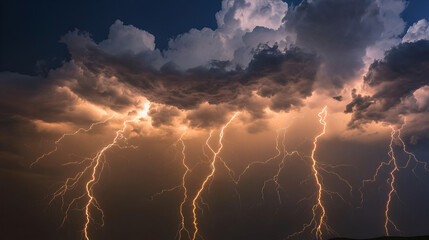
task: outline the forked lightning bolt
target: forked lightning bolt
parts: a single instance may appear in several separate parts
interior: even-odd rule
[[[313,216],[310,222],[304,225],[302,230],[291,235],[290,234],[288,238],[296,236],[303,233],[309,227],[313,226],[312,233],[315,232],[315,239],[323,239],[323,227],[329,232],[331,231],[325,220],[326,216],[326,209],[322,200],[322,193],[326,191],[323,187],[320,174],[318,170],[319,169],[318,162],[315,157],[315,154],[317,149],[317,145],[319,138],[323,136],[326,132],[326,128],[327,106],[325,106],[322,111],[318,113],[319,122],[323,127],[322,132],[314,138],[313,144],[313,148],[311,152],[312,168],[313,175],[317,186],[317,202],[313,205],[312,210]],[[318,211],[320,212],[318,215]]]
[[[202,193],[205,189],[207,184],[211,179],[214,175],[216,171],[216,164],[218,157],[218,156],[221,151],[223,147],[223,142],[224,130],[227,128],[240,112],[236,112],[230,119],[221,129],[219,136],[218,144],[218,148],[216,151],[210,146],[209,141],[212,135],[213,131],[210,132],[210,135],[206,142],[207,146],[211,150],[213,154],[213,158],[211,160],[210,166],[211,170],[209,174],[207,175],[192,201],[192,205],[193,209],[192,208],[193,219],[194,231],[193,235],[192,240],[195,240],[198,234],[199,234],[197,213],[198,204],[197,202],[200,198]]]
[[[61,198],[62,207],[64,206],[65,196],[68,192],[72,190],[80,184],[83,184],[84,188],[84,193],[72,199],[67,206],[61,226],[64,224],[68,217],[68,214],[72,207],[77,204],[79,200],[86,198],[83,210],[85,215],[85,223],[82,230],[85,240],[91,240],[88,232],[90,223],[95,219],[93,215],[93,208],[101,214],[102,227],[104,224],[104,213],[94,195],[94,187],[98,182],[104,166],[104,158],[107,151],[113,147],[116,146],[120,148],[137,148],[134,146],[126,146],[124,147],[119,145],[119,140],[126,139],[124,135],[126,129],[129,123],[139,121],[139,118],[146,117],[149,109],[149,104],[146,104],[143,111],[133,119],[122,121],[122,128],[116,131],[115,136],[111,142],[105,146],[91,158],[86,158],[81,162],[79,164],[89,161],[90,162],[83,170],[79,172],[73,177],[67,178],[63,185],[54,193],[50,203],[52,203],[56,198]],[[113,116],[104,121],[92,124],[87,130],[82,128],[71,134],[65,134],[55,142],[57,144],[66,136],[76,134],[83,131],[88,132],[96,125],[103,123],[111,119]],[[53,153],[54,151],[48,153],[41,156],[37,161]],[[85,183],[84,176],[89,175],[89,178]]]
[[[189,230],[188,230],[186,226],[186,222],[184,210],[184,207],[188,199],[188,190],[186,184],[186,180],[188,175],[192,172],[191,168],[187,165],[186,160],[186,146],[184,141],[183,138],[186,134],[186,130],[179,136],[181,137],[177,140],[176,145],[176,147],[178,143],[180,143],[182,148],[181,152],[182,158],[182,164],[185,170],[184,174],[182,176],[181,184],[174,187],[168,189],[164,189],[159,192],[158,192],[151,196],[152,201],[153,200],[155,196],[159,196],[167,192],[173,191],[177,189],[183,189],[183,198],[180,204],[179,209],[180,218],[181,218],[178,231],[177,230],[176,238],[180,240],[182,239],[182,235],[185,233],[186,234],[188,238],[186,239],[191,239],[191,234]]]
[[[186,146],[183,140],[183,138],[186,133],[186,130],[180,137],[179,142],[181,143],[182,147],[182,165],[184,166],[185,170],[185,171],[182,177],[182,181],[181,186],[184,192],[182,201],[180,204],[179,211],[181,218],[180,226],[178,232],[178,239],[181,240],[182,238],[182,232],[185,232],[190,240],[191,236],[190,232],[186,227],[185,217],[183,208],[187,201],[188,197],[188,190],[186,186],[186,179],[191,170],[187,164],[186,161],[186,156],[185,154]]]
[[[388,172],[389,176],[386,181],[389,187],[389,191],[387,195],[387,198],[385,206],[384,215],[385,215],[384,230],[387,236],[390,236],[389,226],[392,226],[397,232],[401,232],[400,231],[394,222],[390,217],[390,212],[393,193],[397,194],[397,191],[395,187],[396,180],[395,175],[397,173],[403,168],[407,168],[411,160],[415,160],[416,166],[412,170],[415,175],[415,171],[414,171],[418,164],[423,165],[425,170],[428,172],[427,163],[419,160],[417,158],[414,154],[406,150],[406,145],[401,136],[401,131],[406,123],[406,119],[404,119],[404,123],[397,131],[393,126],[389,126],[391,129],[389,147],[388,155],[390,160],[386,162],[381,162],[379,166],[376,169],[375,173],[372,178],[363,180],[360,190],[361,196],[361,207],[363,204],[363,194],[362,190],[366,183],[372,183],[376,181],[376,179],[383,167],[387,166],[392,169]],[[394,150],[394,144],[396,138],[399,141],[403,152],[408,155],[408,160],[404,166],[399,166]]]
[[[91,164],[92,168],[91,178],[85,185],[86,194],[88,198],[87,204],[85,205],[85,209],[86,221],[83,229],[85,240],[89,240],[88,228],[90,223],[93,218],[91,216],[91,206],[95,207],[96,209],[100,211],[104,218],[104,214],[96,200],[94,196],[93,189],[94,185],[99,181],[99,177],[101,173],[100,168],[101,166],[101,171],[104,165],[101,161],[101,157],[104,156],[105,152],[117,144],[120,139],[124,138],[123,135],[127,127],[128,123],[137,121],[141,117],[137,115],[137,117],[131,120],[127,120],[123,122],[123,128],[117,131],[115,137],[112,142],[100,150],[92,160]],[[98,170],[100,172],[97,174]]]
[[[386,162],[381,162],[377,168],[374,175],[371,179],[366,179],[362,181],[362,185],[360,189],[361,195],[361,207],[363,203],[363,194],[362,189],[366,183],[371,182],[375,182],[377,177],[383,166],[394,166],[389,172],[389,176],[386,181],[390,187],[385,206],[385,221],[384,226],[386,235],[390,236],[389,235],[389,222],[395,229],[395,230],[399,232],[399,230],[393,221],[389,217],[390,206],[392,198],[392,193],[396,192],[394,184],[395,184],[395,173],[399,170],[394,152],[393,146],[395,138],[396,130],[391,126],[389,126],[391,129],[389,147],[388,155],[390,159]]]

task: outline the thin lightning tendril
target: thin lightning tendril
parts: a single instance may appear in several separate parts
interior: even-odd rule
[[[88,132],[92,130],[95,126],[106,123],[107,122],[112,119],[115,115],[112,115],[112,116],[102,121],[93,123],[87,129],[83,128],[80,128],[73,133],[66,133],[64,134],[54,142],[55,144],[55,148],[49,152],[45,153],[40,156],[34,161],[30,164],[30,168],[31,168],[41,160],[49,156],[57,151],[58,151],[58,146],[63,139],[67,136],[73,136],[83,132],[87,133]]]
[[[278,133],[282,130],[284,131],[283,135],[282,144],[282,149],[283,155],[278,165],[277,166],[277,170],[274,175],[270,178],[264,181],[263,187],[261,189],[261,194],[262,200],[265,200],[264,193],[268,183],[272,181],[275,185],[275,188],[279,204],[282,204],[281,195],[280,191],[282,187],[279,181],[279,177],[281,172],[284,168],[286,164],[286,158],[295,154],[301,158],[302,161],[303,159],[301,155],[298,151],[296,151],[288,152],[286,148],[285,142],[286,136],[286,132],[289,126],[282,128],[276,130],[277,134],[276,135],[276,149],[278,153],[274,158],[270,159],[267,159],[269,160],[261,163],[265,164],[270,161],[275,159],[280,156],[280,150],[278,144],[278,139],[279,135]]]

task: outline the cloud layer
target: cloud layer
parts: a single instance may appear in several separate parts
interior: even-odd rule
[[[50,71],[46,78],[25,76],[13,73],[2,73],[0,77],[2,86],[11,90],[5,92],[0,102],[5,114],[11,114],[34,120],[86,122],[98,117],[84,113],[96,108],[101,112],[111,111],[125,113],[141,107],[145,99],[155,104],[149,113],[154,119],[153,124],[158,127],[173,124],[173,119],[181,116],[182,122],[194,127],[206,127],[222,123],[232,111],[243,110],[251,114],[250,121],[258,121],[267,117],[267,109],[274,111],[288,111],[306,106],[306,100],[316,92],[323,94],[329,99],[334,98],[341,102],[343,93],[365,73],[364,84],[371,94],[363,94],[355,90],[345,112],[353,112],[352,127],[371,121],[391,121],[392,109],[405,104],[397,113],[406,114],[426,111],[426,82],[423,77],[426,59],[417,53],[426,47],[420,40],[427,38],[428,25],[426,20],[421,20],[410,27],[402,39],[405,23],[400,16],[406,5],[403,0],[384,0],[374,1],[348,0],[344,1],[326,0],[304,1],[296,7],[290,7],[281,0],[224,0],[220,11],[216,14],[217,28],[192,29],[170,40],[168,49],[162,50],[156,48],[154,35],[118,20],[110,27],[108,38],[98,43],[91,39],[90,34],[76,30],[63,36],[60,40],[66,44],[72,58],[61,67]],[[29,102],[37,102],[37,108],[27,108]],[[12,94],[20,99],[14,103],[9,101]],[[395,68],[402,68],[401,72],[394,72]],[[385,59],[381,56],[388,49]],[[21,85],[35,86],[30,89]]]

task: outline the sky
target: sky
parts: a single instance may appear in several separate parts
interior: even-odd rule
[[[2,1],[0,19],[0,185],[2,190],[0,230],[8,239],[152,239],[157,240],[264,239],[328,239],[334,237],[367,238],[382,236],[428,236],[429,212],[429,150],[429,2],[422,0],[300,0],[146,1]]]

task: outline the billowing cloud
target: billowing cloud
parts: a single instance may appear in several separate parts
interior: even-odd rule
[[[429,24],[427,20],[423,19],[420,20],[412,25],[407,31],[402,40],[402,42],[412,42],[424,39],[429,39]]]
[[[192,127],[206,127],[222,123],[230,112],[242,110],[250,113],[252,121],[262,121],[266,116],[266,110],[287,111],[304,107],[306,99],[312,95],[316,88],[330,90],[329,96],[339,100],[338,94],[343,85],[360,74],[371,49],[384,49],[398,43],[399,36],[404,30],[404,21],[399,17],[406,4],[401,0],[358,1],[354,0],[340,1],[326,0],[303,1],[299,6],[289,9],[287,4],[279,0],[224,0],[220,11],[216,14],[217,28],[192,29],[170,40],[168,50],[156,49],[154,35],[118,20],[110,28],[108,38],[98,43],[91,39],[90,34],[76,30],[63,36],[61,41],[66,44],[71,55],[71,60],[58,69],[51,70],[46,78],[37,80],[44,89],[36,98],[57,103],[59,107],[51,107],[49,111],[57,110],[59,116],[72,112],[83,102],[107,111],[126,112],[141,106],[146,99],[158,105],[150,111],[154,126],[171,125],[181,112],[186,112],[184,118]],[[219,121],[207,121],[206,112],[214,109]],[[48,119],[42,108],[28,118]],[[420,21],[408,32],[423,32],[412,29],[422,28]],[[22,98],[28,93],[23,92],[14,93]],[[52,93],[61,92],[64,100]],[[3,105],[11,104],[3,100]],[[376,71],[374,66],[369,71]]]
[[[191,126],[199,127],[222,123],[224,119],[220,116],[218,121],[208,123],[204,119],[205,104],[212,105],[221,105],[222,110],[226,115],[231,111],[244,110],[249,112],[254,120],[264,118],[266,108],[276,111],[286,111],[304,106],[304,100],[312,95],[313,87],[320,64],[320,58],[313,52],[296,47],[288,47],[283,20],[289,5],[279,0],[238,1],[224,1],[221,9],[216,16],[218,28],[214,30],[207,28],[199,30],[193,29],[171,40],[168,49],[163,51],[156,48],[154,35],[118,20],[110,28],[108,38],[98,43],[91,39],[90,34],[76,30],[65,35],[60,40],[67,45],[72,59],[57,69],[51,70],[44,81],[49,82],[45,88],[60,89],[71,94],[73,101],[66,101],[73,109],[79,100],[107,110],[122,112],[141,106],[144,99],[166,106],[151,110],[154,126],[170,125],[172,120],[178,115],[177,111],[189,111],[188,121]],[[52,94],[45,94],[46,101],[60,102],[54,100]],[[59,111],[66,111],[67,107],[58,105]],[[44,111],[36,111],[42,116]],[[39,119],[42,117],[32,116],[31,118]],[[17,93],[18,97],[26,93]]]
[[[401,17],[401,13],[406,9],[407,3],[403,0],[377,0],[375,2],[379,9],[379,18],[383,26],[383,31],[381,31],[380,37],[373,45],[369,46],[366,50],[366,56],[364,57],[364,61],[366,65],[370,65],[374,61],[383,58],[385,52],[394,46],[398,45],[401,41],[401,36],[404,32],[406,23]]]
[[[84,71],[96,78],[116,79],[116,83],[108,83],[107,89],[111,86],[125,84],[153,102],[174,106],[183,109],[192,109],[203,103],[215,104],[228,103],[235,106],[234,101],[240,96],[251,96],[251,92],[255,92],[260,96],[270,99],[273,110],[287,110],[293,107],[303,106],[302,100],[311,95],[316,73],[319,65],[318,59],[314,54],[305,52],[297,48],[292,48],[284,52],[276,46],[270,47],[266,45],[256,49],[252,60],[246,69],[237,67],[229,71],[230,61],[213,61],[206,67],[202,66],[184,71],[180,70],[172,63],[167,63],[158,69],[154,66],[147,65],[147,55],[113,55],[104,51],[84,35],[78,35],[74,32],[65,37],[64,41],[69,44],[74,63]],[[100,86],[90,86],[84,82],[85,87],[80,87],[79,82],[75,82],[79,85],[72,88],[84,95],[86,94],[78,89],[85,89],[90,93],[97,93],[97,89],[104,89]],[[115,98],[113,94],[109,96]]]
[[[352,120],[350,126],[355,127],[367,122],[376,121],[397,122],[401,120],[401,115],[405,116],[412,113],[420,113],[428,111],[426,100],[428,99],[426,95],[426,90],[429,83],[429,40],[421,40],[410,43],[404,43],[388,51],[384,59],[379,61],[375,61],[370,67],[364,79],[364,84],[372,94],[365,96],[359,94],[353,93],[353,101],[347,105],[346,113],[353,113]]]
[[[124,25],[122,21],[116,20],[114,24],[110,28],[108,39],[102,41],[99,45],[104,51],[114,54],[128,54],[126,53],[137,54],[146,51],[151,51],[155,50],[155,37],[151,34],[145,31],[138,29],[131,25]]]
[[[288,5],[280,0],[226,0],[222,2],[222,8],[216,15],[218,28],[214,30],[208,28],[204,28],[200,30],[192,29],[188,32],[180,35],[169,42],[169,49],[164,52],[167,61],[171,61],[182,70],[206,65],[213,61],[229,61],[233,64],[245,68],[252,59],[253,54],[252,50],[256,49],[260,44],[267,44],[272,47],[275,44],[280,45],[284,49],[286,40],[282,21],[288,9]]]
[[[355,76],[360,69],[364,66],[363,59],[366,53],[366,48],[376,43],[377,40],[381,38],[381,34],[383,30],[383,24],[380,17],[380,9],[374,1],[349,0],[345,1],[327,0],[316,0],[312,1],[305,1],[298,6],[293,11],[289,11],[286,17],[286,28],[287,32],[295,36],[295,44],[300,47],[312,50],[321,56],[323,62],[319,77],[326,83],[332,83],[338,87],[342,87],[344,82]]]

